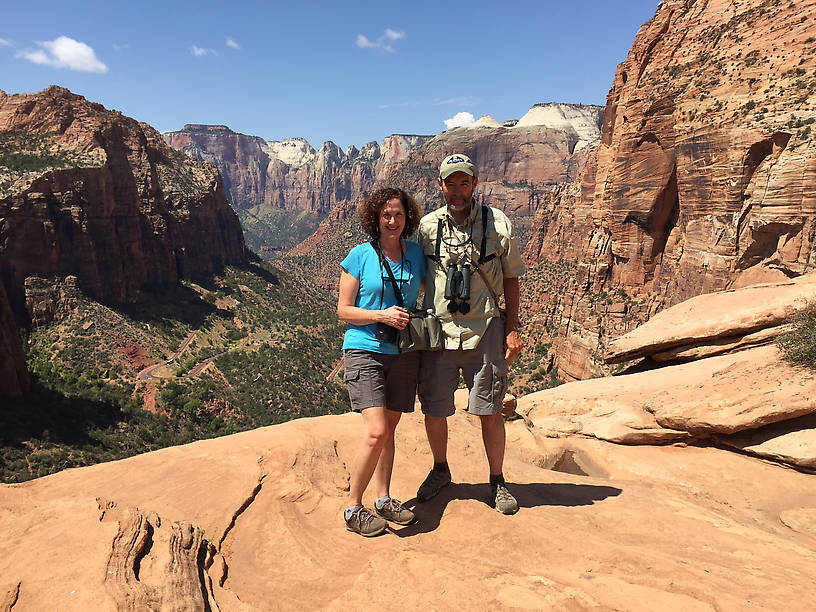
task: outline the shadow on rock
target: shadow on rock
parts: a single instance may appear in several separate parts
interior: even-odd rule
[[[617,496],[623,491],[617,487],[564,483],[540,483],[520,484],[508,483],[508,488],[518,501],[520,510],[543,506],[568,506],[572,507],[591,505],[606,498]],[[401,537],[408,537],[421,533],[427,533],[436,529],[439,525],[446,506],[453,500],[477,500],[492,508],[489,484],[453,483],[446,487],[433,499],[420,505],[414,497],[403,504],[415,513],[416,520],[413,524],[400,528],[392,528],[393,533]]]

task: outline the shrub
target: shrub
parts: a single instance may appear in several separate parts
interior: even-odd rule
[[[792,321],[792,329],[787,333],[779,337],[777,341],[785,359],[792,363],[816,369],[816,302],[813,302],[804,310],[795,316]]]

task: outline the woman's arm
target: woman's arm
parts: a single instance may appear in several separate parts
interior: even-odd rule
[[[341,267],[341,272],[337,312],[339,319],[343,322],[359,326],[382,322],[401,330],[407,325],[408,317],[408,312],[403,308],[396,306],[383,310],[370,310],[354,307],[356,297],[359,290],[360,282],[346,270]]]

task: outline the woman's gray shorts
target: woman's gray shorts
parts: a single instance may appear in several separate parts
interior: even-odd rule
[[[345,366],[344,377],[349,393],[352,409],[359,412],[366,408],[377,406],[383,406],[391,410],[401,412],[413,412],[415,403],[417,383],[420,364],[420,353],[411,351],[396,355],[376,353],[357,349],[348,349],[344,351]]]
[[[507,365],[505,359],[505,346],[504,321],[500,318],[493,318],[489,324],[476,349],[468,349],[428,351],[423,352],[419,386],[419,396],[423,413],[435,417],[446,417],[455,414],[454,393],[459,383],[460,369],[469,391],[468,413],[481,416],[492,415],[501,411],[503,401],[507,388]]]

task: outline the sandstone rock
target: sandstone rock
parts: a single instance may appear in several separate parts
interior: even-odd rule
[[[546,221],[547,236],[536,241],[549,247],[529,256],[554,261],[573,257],[575,243],[585,245],[585,252],[575,259],[579,269],[574,290],[561,301],[557,315],[571,324],[554,343],[558,369],[573,377],[597,376],[609,370],[594,358],[604,352],[607,343],[663,309],[695,296],[758,280],[770,280],[768,273],[793,277],[812,270],[816,216],[816,142],[810,124],[816,117],[809,77],[816,69],[816,58],[810,41],[816,5],[812,0],[794,4],[753,0],[732,5],[724,0],[694,2],[667,0],[659,5],[653,18],[641,28],[626,60],[618,68],[608,96],[592,188],[564,203],[571,208]],[[629,324],[619,325],[591,308],[599,294],[622,290],[633,298]],[[581,241],[559,241],[558,237],[578,235]],[[595,330],[595,341],[583,337]],[[747,272],[757,266],[764,274]]]
[[[54,278],[75,275],[82,291],[94,298],[120,303],[135,299],[145,285],[159,285],[197,274],[212,273],[221,263],[242,261],[245,249],[238,219],[227,203],[218,173],[210,166],[193,161],[170,150],[155,130],[56,86],[37,94],[8,95],[0,98],[0,136],[48,161],[44,170],[16,173],[9,188],[0,197],[0,258],[3,262],[3,278],[12,308],[23,318],[25,299],[24,286],[26,277]],[[18,142],[21,132],[28,140]]]
[[[724,445],[737,448],[756,456],[767,458],[799,467],[816,469],[816,416],[812,414],[806,416],[781,422],[754,430],[749,430],[729,436],[718,436],[717,440]]]
[[[816,564],[813,477],[715,448],[628,447],[581,439],[550,440],[518,421],[509,424],[505,473],[522,509],[509,521],[487,505],[487,474],[479,424],[459,412],[450,419],[450,458],[454,483],[430,503],[414,505],[419,522],[367,541],[346,531],[341,521],[350,465],[364,432],[360,418],[353,414],[308,419],[146,454],[126,460],[66,471],[17,486],[0,485],[0,601],[17,609],[114,610],[127,608],[257,610],[279,607],[297,609],[364,609],[396,595],[403,607],[495,609],[635,609],[646,600],[653,607],[669,609],[783,609],[793,601],[809,601],[813,577],[803,569]],[[408,501],[432,464],[420,413],[405,415],[397,430],[397,455],[391,492]],[[480,559],[462,572],[462,558]]]
[[[575,151],[580,150],[591,144],[595,143],[600,139],[602,123],[602,117],[597,108],[593,106],[553,103],[547,104],[538,104],[531,108],[515,125],[514,129],[534,125],[541,125],[573,132],[577,135],[578,139],[575,146]]]
[[[739,336],[729,336],[698,344],[682,345],[668,350],[650,354],[649,358],[657,362],[689,361],[735,351],[768,343],[791,329],[791,325],[780,325],[766,328],[759,331]]]
[[[783,362],[776,346],[764,346],[735,353],[634,374],[571,383],[529,395],[520,400],[518,412],[550,435],[579,434],[622,443],[656,443],[685,437],[737,432],[816,413],[816,374]]]
[[[799,311],[803,310],[816,294],[816,272],[782,283],[759,285],[698,296],[660,312],[644,324],[610,343],[604,359],[611,364],[664,351],[674,347],[711,341],[734,336],[744,336],[765,328],[778,326],[786,322]]]

